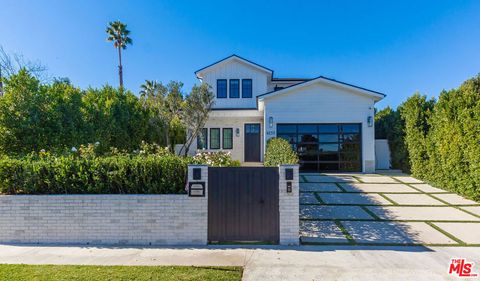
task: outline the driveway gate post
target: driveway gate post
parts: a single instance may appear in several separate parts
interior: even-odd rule
[[[194,233],[191,233],[191,235],[197,237],[200,235],[203,239],[200,239],[202,244],[207,244],[208,240],[208,165],[188,165],[187,182],[186,190],[188,194],[191,203],[190,208],[198,210],[200,215],[196,218],[196,223],[197,222],[193,228]],[[182,220],[182,217],[177,219]],[[189,227],[192,229],[192,226]]]
[[[279,205],[280,227],[280,245],[299,245],[299,165],[279,165]]]

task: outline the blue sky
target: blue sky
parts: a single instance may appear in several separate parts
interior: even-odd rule
[[[388,97],[377,106],[396,106],[416,91],[435,97],[441,90],[457,87],[464,80],[480,73],[480,1],[243,1],[98,1],[0,0],[0,44],[9,52],[19,52],[27,58],[40,61],[48,66],[51,75],[70,78],[73,83],[82,87],[110,84],[117,85],[117,57],[113,46],[105,41],[105,28],[108,22],[119,19],[127,24],[134,42],[124,53],[124,78],[126,87],[136,93],[145,79],[154,79],[160,81],[179,80],[184,82],[187,92],[196,81],[193,71],[234,53],[274,70],[276,77],[313,77],[321,75],[386,93]]]

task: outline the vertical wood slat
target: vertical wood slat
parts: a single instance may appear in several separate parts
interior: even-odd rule
[[[208,225],[208,233],[209,241],[214,242],[230,242],[239,241],[252,242],[261,241],[265,242],[278,243],[279,237],[279,211],[278,168],[274,167],[209,167],[209,180]]]

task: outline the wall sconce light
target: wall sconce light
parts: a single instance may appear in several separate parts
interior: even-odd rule
[[[272,128],[273,126],[273,117],[269,117],[269,127]]]
[[[236,137],[239,137],[240,135],[240,130],[241,129],[237,128],[235,130]]]
[[[372,127],[373,125],[373,117],[372,116],[368,116],[367,121],[368,127]]]

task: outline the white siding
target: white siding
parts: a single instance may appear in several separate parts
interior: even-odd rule
[[[204,74],[202,82],[206,83],[210,85],[215,96],[215,103],[214,108],[256,108],[256,96],[267,92],[267,82],[270,78],[268,73],[257,69],[238,60],[234,60],[228,62],[219,64]],[[227,98],[216,99],[216,91],[217,79],[227,79]],[[229,98],[229,84],[228,79],[239,79],[240,85],[240,98]],[[241,79],[252,79],[252,98],[242,98]]]
[[[375,166],[374,137],[374,127],[369,127],[367,123],[368,116],[374,116],[374,99],[348,90],[326,85],[319,83],[313,85],[296,89],[277,96],[273,96],[269,97],[264,100],[265,136],[264,144],[270,138],[276,136],[276,124],[281,123],[362,123],[362,148],[363,172],[374,172]],[[273,117],[273,126],[269,127],[269,117]]]

